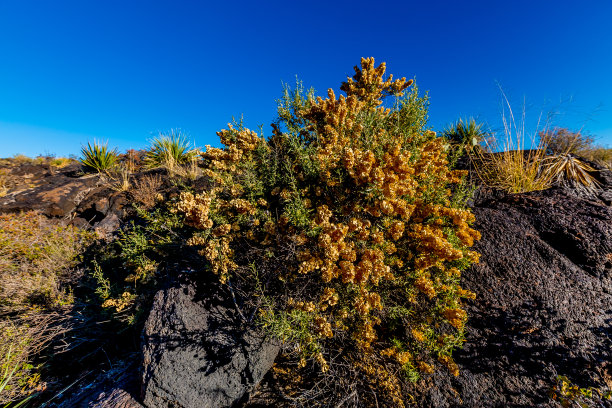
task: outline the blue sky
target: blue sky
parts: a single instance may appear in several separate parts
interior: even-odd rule
[[[0,156],[79,153],[80,145],[96,138],[120,149],[145,148],[152,135],[180,127],[199,146],[218,143],[215,132],[225,127],[232,117],[244,115],[246,125],[255,128],[262,123],[268,135],[282,81],[294,83],[296,75],[323,95],[328,87],[336,90],[362,56],[374,56],[378,62],[386,60],[389,74],[415,78],[421,90],[430,90],[430,125],[437,130],[460,117],[474,116],[496,128],[500,127],[501,96],[497,83],[503,88],[517,112],[525,101],[528,130],[533,131],[539,114],[555,113],[553,124],[588,131],[604,144],[612,145],[612,1],[590,1],[391,1],[383,3],[352,1],[270,1],[248,2],[224,1],[68,1],[0,0]]]

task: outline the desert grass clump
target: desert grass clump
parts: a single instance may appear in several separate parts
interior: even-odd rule
[[[585,188],[589,190],[595,189],[601,185],[593,175],[597,170],[585,163],[574,155],[568,154],[558,154],[545,158],[542,162],[544,168],[544,172],[550,176],[552,181],[560,184],[569,183],[572,187]]]
[[[152,140],[150,149],[146,152],[145,161],[149,167],[164,167],[172,174],[180,170],[182,166],[190,164],[191,161],[196,158],[199,152],[198,149],[190,148],[190,144],[186,136],[178,130],[172,130],[167,134],[161,134]]]
[[[49,165],[56,168],[62,168],[67,166],[73,162],[73,160],[69,158],[64,157],[60,157],[58,158],[54,157],[49,159]]]
[[[89,141],[86,147],[84,145],[81,150],[82,155],[81,162],[87,171],[92,171],[100,173],[107,172],[114,168],[117,163],[118,155],[116,149],[110,150],[108,148],[108,143],[102,144],[94,141],[92,145]]]
[[[494,134],[484,140],[482,148],[473,150],[471,157],[478,177],[483,184],[512,193],[520,193],[548,189],[552,184],[554,175],[546,170],[542,164],[547,157],[547,149],[546,140],[537,136],[537,132],[529,136],[525,129],[525,111],[523,110],[519,123],[515,118],[513,110],[508,100],[502,90],[503,96],[508,113],[504,110],[502,114],[503,130],[504,136]]]
[[[461,271],[479,257],[469,248],[480,235],[469,226],[475,219],[468,209],[452,199],[450,187],[463,182],[464,172],[450,170],[443,141],[426,128],[428,98],[419,96],[412,80],[385,78],[385,63],[375,67],[373,58],[366,58],[355,69],[355,75],[342,84],[339,98],[330,88],[326,98],[314,97],[314,90],[305,94],[301,85],[293,91],[286,89],[279,103],[279,118],[273,125],[273,134],[268,140],[237,123],[218,133],[224,149],[208,147],[204,155],[204,172],[214,184],[209,191],[184,191],[174,209],[194,231],[189,241],[210,264],[210,270],[237,295],[247,321],[255,320],[268,332],[284,341],[288,365],[289,377],[304,379],[292,398],[295,405],[328,406],[347,404],[404,406],[407,383],[441,365],[458,375],[458,369],[452,358],[452,350],[461,345],[467,315],[460,300],[475,295],[459,286]]]

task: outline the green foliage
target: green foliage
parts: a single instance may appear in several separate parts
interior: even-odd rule
[[[488,134],[487,132],[483,130],[484,124],[476,122],[475,118],[470,118],[465,120],[461,119],[449,126],[443,131],[442,136],[446,138],[450,143],[463,146],[465,149],[470,150],[484,141]]]
[[[112,169],[117,164],[118,156],[116,149],[108,150],[107,143],[103,145],[94,140],[93,145],[88,141],[86,148],[84,145],[81,150],[82,155],[81,162],[87,171],[94,171],[99,173],[103,172],[107,172]]]
[[[105,277],[103,272],[99,264],[95,260],[91,262],[94,269],[91,274],[95,280],[97,284],[95,292],[102,300],[107,300],[110,296],[110,281]]]
[[[146,209],[135,206],[138,223],[133,220],[120,229],[113,241],[99,249],[92,257],[90,275],[92,279],[91,288],[96,296],[98,305],[124,325],[130,326],[141,323],[142,311],[146,311],[154,293],[158,287],[157,277],[160,270],[167,265],[168,259],[185,259],[185,253],[179,254],[182,248],[179,236],[176,231],[182,225],[180,216],[169,211],[163,203],[155,207]]]
[[[182,192],[174,209],[194,231],[188,241],[210,265],[209,269],[241,295],[241,305],[263,328],[285,342],[290,357],[299,359],[295,376],[317,377],[316,384],[329,383],[334,392],[320,391],[330,400],[299,400],[310,405],[338,404],[343,397],[340,388],[357,389],[362,402],[377,394],[381,403],[402,406],[402,381],[415,379],[417,372],[430,373],[435,365],[446,366],[455,376],[458,371],[450,353],[462,343],[466,316],[460,299],[474,296],[459,286],[460,271],[478,258],[469,248],[480,235],[470,227],[474,216],[465,208],[465,194],[458,194],[465,173],[450,170],[443,140],[426,128],[428,100],[414,87],[408,90],[413,81],[383,79],[384,65],[375,68],[373,59],[365,59],[340,89],[346,93],[338,98],[331,89],[326,100],[298,85],[294,91],[286,87],[280,100],[272,137],[265,139],[237,122],[219,133],[224,149],[208,147],[203,156],[203,172],[213,183],[211,190]],[[384,97],[392,98],[392,103],[384,105]],[[394,375],[404,369],[405,376]]]
[[[556,383],[550,393],[550,397],[554,400],[559,401],[563,407],[570,407],[577,406],[583,408],[587,408],[597,404],[597,406],[602,406],[603,401],[612,401],[612,390],[604,391],[594,387],[583,388],[578,386],[571,382],[567,376],[559,375],[556,379]]]
[[[190,148],[190,144],[186,135],[177,130],[171,130],[169,133],[160,135],[152,140],[150,149],[146,152],[145,159],[145,163],[150,167],[165,167],[173,170],[176,166],[180,166],[188,163],[197,156],[199,150]]]

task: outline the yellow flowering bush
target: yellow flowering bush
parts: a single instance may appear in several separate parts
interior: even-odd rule
[[[314,97],[314,91],[304,92],[300,85],[294,91],[287,89],[279,102],[279,118],[273,125],[273,134],[268,140],[238,124],[218,133],[224,148],[207,147],[204,157],[204,172],[214,185],[207,191],[182,193],[175,209],[195,231],[189,240],[209,262],[214,273],[240,295],[241,307],[250,308],[263,326],[281,338],[299,361],[296,370],[309,370],[334,379],[339,386],[331,386],[323,406],[339,394],[338,389],[353,390],[362,403],[372,397],[368,388],[378,394],[378,400],[403,406],[403,384],[440,365],[458,373],[450,352],[462,342],[466,315],[460,300],[475,295],[459,287],[460,271],[479,258],[469,247],[481,236],[470,226],[475,217],[451,193],[466,175],[449,169],[444,141],[426,128],[427,97],[420,97],[412,80],[385,77],[385,63],[375,66],[374,59],[367,57],[340,88],[345,94],[338,97],[330,88],[326,98]]]

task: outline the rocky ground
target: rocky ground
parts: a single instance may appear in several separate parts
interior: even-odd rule
[[[481,253],[480,263],[465,272],[462,286],[477,293],[477,298],[468,304],[469,318],[465,347],[455,354],[461,373],[457,378],[440,371],[423,380],[414,391],[418,407],[545,407],[560,406],[548,396],[558,375],[566,376],[581,387],[612,388],[612,172],[603,170],[597,175],[602,187],[593,194],[566,186],[558,186],[545,191],[511,195],[496,191],[478,189],[472,204],[476,219],[475,228],[483,234],[475,249]],[[142,337],[142,354],[123,361],[81,383],[81,392],[61,395],[46,406],[77,407],[130,407],[262,406],[270,402],[271,386],[255,388],[270,366],[279,348],[275,344],[244,331],[229,298],[220,289],[215,295],[193,283],[187,274],[157,294]],[[0,166],[10,187],[0,200],[0,213],[34,209],[77,226],[95,229],[102,236],[109,236],[120,225],[126,213],[127,194],[99,175],[83,175],[77,162],[58,169],[48,165],[27,163],[22,165]]]

